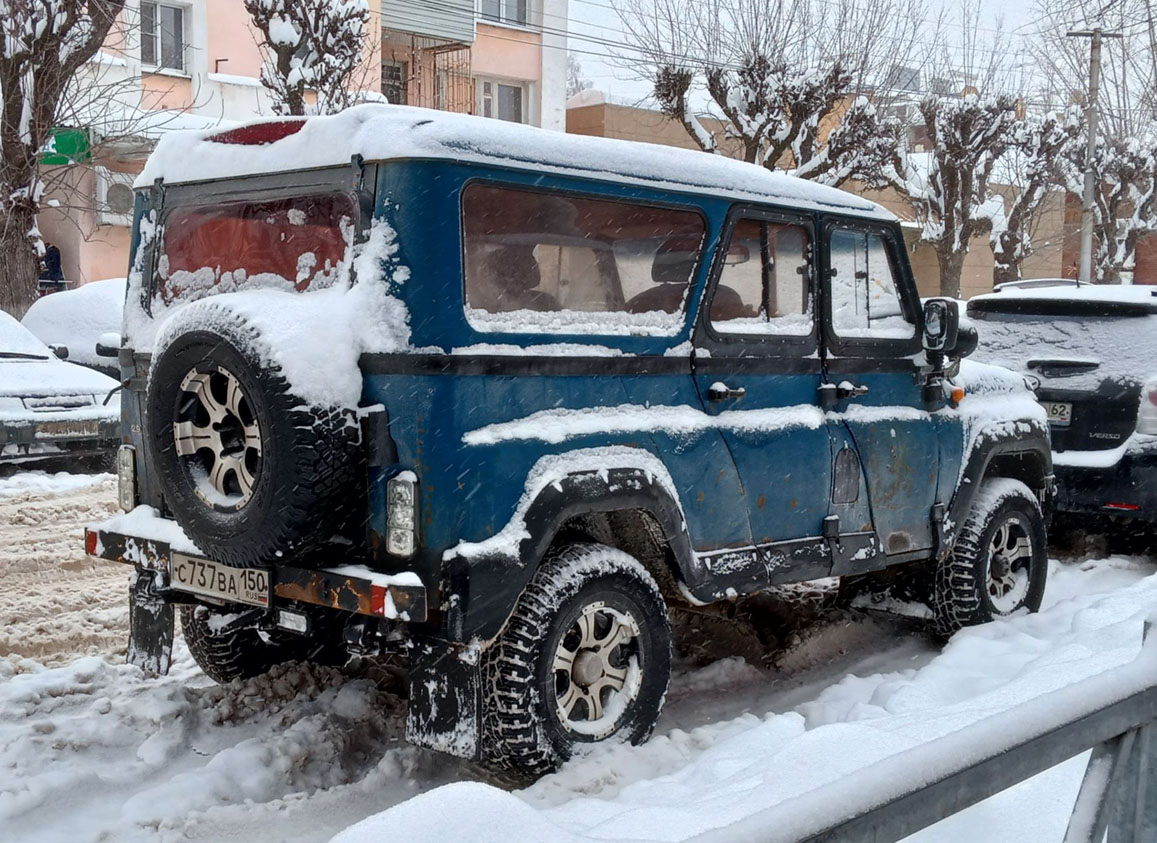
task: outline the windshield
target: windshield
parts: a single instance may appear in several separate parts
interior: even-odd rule
[[[1056,315],[986,312],[970,313],[979,336],[979,345],[974,357],[984,362],[1005,366],[1019,372],[1054,377],[1063,377],[1065,388],[1093,388],[1105,378],[1144,379],[1157,371],[1157,315],[1122,316]]]
[[[48,359],[51,355],[50,350],[39,340],[10,315],[0,311],[0,358],[11,359],[15,358],[42,359]]]

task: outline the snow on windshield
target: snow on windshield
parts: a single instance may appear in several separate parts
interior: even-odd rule
[[[0,355],[28,355],[43,358],[48,358],[52,355],[49,349],[29,331],[10,315],[0,310]]]
[[[1066,371],[1063,380],[1064,388],[1093,389],[1107,377],[1138,379],[1157,374],[1157,315],[1141,316],[1067,316],[973,312],[971,319],[978,332],[980,342],[973,358],[1025,373],[1030,372],[1028,362],[1036,360],[1060,360],[1095,363],[1097,367],[1082,371]],[[1033,374],[1048,374],[1033,370]]]

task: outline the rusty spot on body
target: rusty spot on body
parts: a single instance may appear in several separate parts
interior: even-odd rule
[[[757,507],[760,509],[764,508],[766,502],[765,500],[765,496],[761,494],[757,499]]]
[[[700,491],[697,495],[696,499],[698,503],[703,503],[705,496],[703,491]]]

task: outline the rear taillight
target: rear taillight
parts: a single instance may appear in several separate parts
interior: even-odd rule
[[[1157,435],[1157,380],[1151,380],[1142,387],[1142,391],[1137,426],[1137,432],[1143,434]]]

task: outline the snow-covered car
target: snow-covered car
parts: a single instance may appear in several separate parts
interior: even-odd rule
[[[994,286],[995,292],[1045,288],[1067,287],[1069,288],[1081,286],[1080,282],[1074,279],[1056,278],[1034,278],[1003,282]]]
[[[58,358],[57,354],[7,313],[0,312],[0,464],[24,463],[106,456],[110,465],[120,438],[120,416],[119,383],[106,375]]]
[[[69,362],[89,367],[113,377],[119,377],[119,366],[116,357],[98,355],[96,349],[99,340],[106,334],[119,334],[121,330],[126,281],[123,277],[90,282],[79,287],[39,298],[28,310],[22,320],[22,324],[45,344],[67,347]]]
[[[892,576],[922,584],[940,633],[1039,608],[1047,571],[1042,507],[1053,486],[1046,420],[1020,376],[962,359],[976,346],[954,300],[919,301],[898,219],[872,201],[715,155],[569,135],[424,109],[361,105],[331,117],[260,122],[223,132],[165,135],[140,177],[122,359],[126,442],[118,457],[122,515],[86,532],[90,554],[133,564],[131,660],[160,672],[168,666],[177,605],[190,653],[219,682],[262,673],[280,661],[392,650],[408,658],[407,736],[412,742],[538,776],[598,740],[645,741],[659,716],[671,669],[670,605],[725,612],[728,600],[772,586],[826,577]]]
[[[1157,522],[1157,287],[1086,285],[1015,290],[975,297],[969,302],[968,313],[980,336],[977,358],[1021,372],[1033,385],[1050,423],[1058,485],[1057,512],[1072,514],[1139,518]]]

